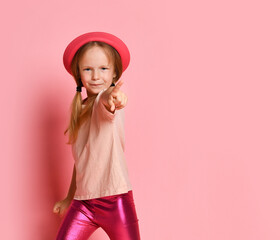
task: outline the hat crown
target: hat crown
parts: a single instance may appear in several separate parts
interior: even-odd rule
[[[119,54],[121,58],[123,67],[122,71],[124,72],[128,66],[130,62],[130,53],[127,46],[126,45],[123,41],[114,35],[106,32],[89,32],[81,35],[72,40],[68,45],[65,50],[63,56],[63,62],[65,67],[68,72],[72,75],[71,68],[71,63],[73,58],[75,54],[78,50],[81,47],[85,44],[91,41],[99,41],[104,42],[114,47]]]

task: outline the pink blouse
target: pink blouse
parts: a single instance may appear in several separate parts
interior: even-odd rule
[[[99,101],[102,94],[106,89],[104,89],[98,93],[94,103],[91,118],[83,123],[79,130],[77,140],[72,146],[72,150],[76,171],[76,191],[73,199],[82,200],[96,198],[124,193],[125,193],[132,189],[125,158],[124,151],[125,143],[124,134],[124,109],[117,110],[113,113],[107,110],[105,106]]]

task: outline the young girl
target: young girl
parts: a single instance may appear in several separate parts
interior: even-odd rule
[[[127,102],[127,97],[120,89],[123,83],[122,79],[115,85],[129,64],[130,60],[130,53],[124,42],[112,34],[101,32],[90,32],[75,38],[66,48],[63,57],[64,66],[73,77],[77,84],[76,93],[71,106],[71,116],[69,125],[65,132],[69,134],[69,144],[71,144],[74,161],[73,174],[67,197],[63,200],[56,202],[54,206],[53,211],[62,217],[66,212],[56,237],[57,240],[87,240],[96,229],[100,227],[107,233],[111,240],[140,240],[138,221],[133,197],[132,188],[129,177],[124,154],[124,108]],[[87,98],[82,101],[81,92],[82,87],[86,88]]]

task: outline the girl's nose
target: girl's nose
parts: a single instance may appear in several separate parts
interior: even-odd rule
[[[93,80],[94,79],[98,79],[99,78],[99,74],[98,70],[93,70],[92,75]]]

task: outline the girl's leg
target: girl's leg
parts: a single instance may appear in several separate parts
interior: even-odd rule
[[[139,229],[138,220],[135,207],[132,190],[131,189],[128,193],[95,199],[95,205],[99,207],[96,208],[96,220],[98,224],[108,235],[111,240],[140,240],[140,236]]]
[[[56,238],[56,240],[87,240],[94,231],[99,227],[94,221],[94,217],[95,213],[90,209],[92,208],[88,202],[86,201],[73,199],[73,200],[61,224],[58,232]]]

